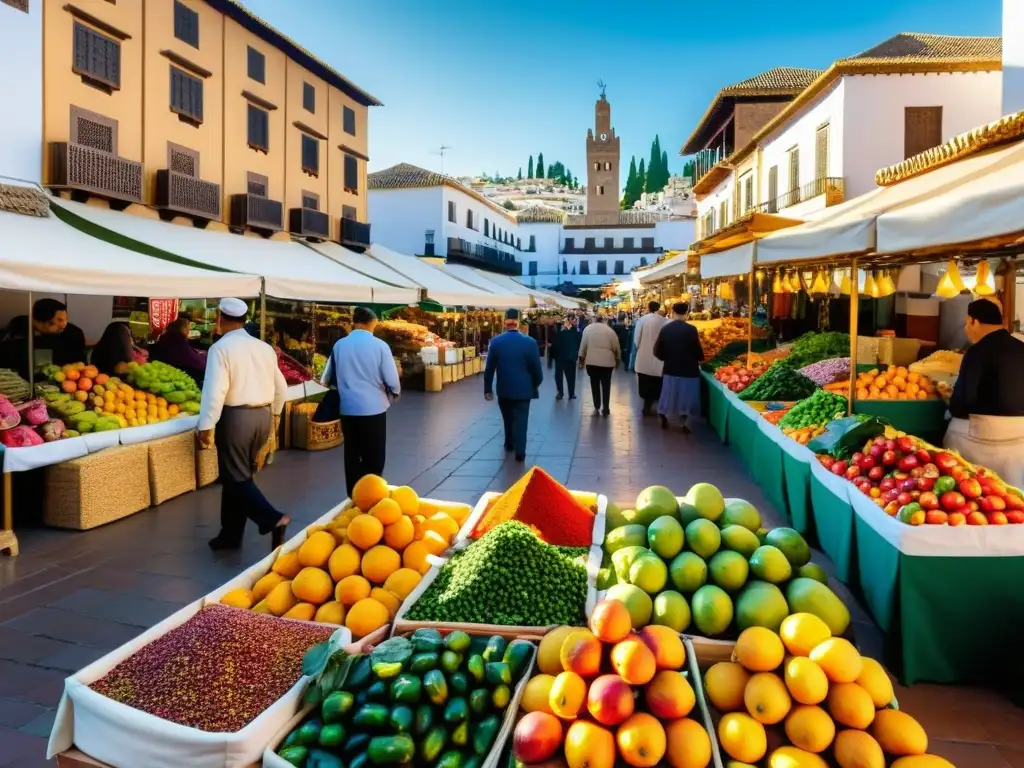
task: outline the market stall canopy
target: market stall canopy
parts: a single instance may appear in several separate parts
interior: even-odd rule
[[[88,295],[167,296],[178,298],[202,298],[214,296],[255,297],[260,293],[260,279],[257,275],[208,270],[187,261],[175,262],[140,254],[93,237],[64,222],[47,207],[48,197],[37,190],[43,216],[0,211],[0,231],[2,238],[0,249],[0,287],[11,290]]]
[[[636,273],[636,277],[642,285],[646,285],[664,280],[686,272],[688,268],[687,260],[689,255],[688,250],[669,257],[645,271]]]
[[[379,283],[374,288],[374,302],[382,304],[415,304],[419,301],[422,289],[411,280],[390,267],[364,254],[353,251],[333,242],[304,243],[303,244],[350,270]]]
[[[492,306],[500,308],[528,308],[534,305],[529,293],[520,293],[499,284],[493,280],[490,274],[465,265],[448,263],[439,263],[434,266],[458,280],[492,295]]]
[[[709,253],[700,256],[700,274],[702,279],[722,278],[745,274],[749,274],[753,266],[757,241],[752,240],[725,250]]]
[[[794,227],[803,223],[801,220],[789,218],[774,214],[752,212],[746,214],[735,221],[691,245],[690,251],[699,256],[727,250],[748,243],[777,231]]]
[[[426,291],[428,298],[444,306],[469,306],[486,308],[501,306],[495,303],[492,294],[457,279],[443,270],[417,257],[404,255],[377,244],[372,244],[365,254],[386,266],[400,273]]]
[[[543,291],[524,285],[511,276],[487,272],[473,269],[478,273],[482,274],[487,280],[499,286],[515,293],[527,296],[532,300],[532,306],[556,306],[568,308],[574,308],[578,305],[567,302],[563,302],[554,296]]]
[[[374,287],[387,287],[297,243],[251,238],[224,232],[212,232],[188,226],[182,226],[64,200],[60,200],[52,205],[72,215],[62,217],[98,238],[115,242],[127,248],[173,260],[186,258],[214,269],[252,273],[264,277],[266,294],[279,299],[343,304],[374,301]],[[137,290],[127,295],[139,295]],[[166,291],[152,295],[166,295]]]
[[[882,254],[930,251],[952,245],[976,244],[983,247],[996,247],[1018,238],[1024,229],[1024,113],[1020,112],[972,132],[896,166],[881,170],[878,175],[878,183],[893,183],[893,190],[912,183],[928,183],[945,163],[950,173],[959,172],[960,182],[941,193],[912,204],[891,209],[881,214],[876,221],[876,252]],[[971,152],[975,161],[973,171],[964,168]]]

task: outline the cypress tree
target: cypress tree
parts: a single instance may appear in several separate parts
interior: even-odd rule
[[[541,179],[546,178],[545,174],[543,157],[543,153],[539,153],[538,155],[536,167],[536,177]]]
[[[669,180],[671,176],[668,166],[668,158],[667,151],[663,150],[662,155],[662,159],[661,166],[663,174],[664,182],[663,186],[667,185]]]
[[[638,201],[640,198],[640,193],[645,191],[647,180],[649,173],[649,169],[645,170],[645,162],[644,158],[641,158],[637,174],[638,182],[638,192],[636,198]]]
[[[522,180],[523,176],[521,167],[519,167],[517,175],[517,180]]]
[[[528,165],[527,178],[532,179],[534,178],[534,162],[533,157],[534,156],[530,155]]]
[[[637,170],[635,156],[631,158],[628,174],[621,201],[621,206],[623,210],[631,208],[636,199],[635,194],[637,183]]]

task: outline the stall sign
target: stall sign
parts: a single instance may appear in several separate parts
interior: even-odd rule
[[[151,333],[155,335],[161,332],[177,317],[179,305],[179,299],[160,299],[149,298],[149,321]]]

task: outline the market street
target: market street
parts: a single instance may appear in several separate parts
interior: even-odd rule
[[[20,530],[21,557],[0,559],[0,766],[40,766],[64,678],[226,581],[267,553],[267,539],[257,537],[250,526],[243,552],[212,554],[205,543],[217,531],[219,491],[215,487],[184,495],[156,508],[89,532],[73,533],[52,529]],[[474,503],[484,491],[505,489],[536,463],[570,488],[597,491],[628,506],[643,487],[661,483],[681,495],[696,481],[712,482],[727,496],[746,498],[763,511],[770,526],[781,522],[731,453],[706,426],[699,426],[691,437],[660,430],[657,418],[640,419],[634,377],[619,372],[614,379],[611,417],[593,416],[587,377],[581,377],[577,401],[555,401],[553,380],[549,370],[540,396],[531,409],[527,462],[519,465],[503,452],[498,405],[483,400],[481,377],[472,377],[435,394],[407,393],[389,414],[387,479],[394,484],[410,484],[425,497]],[[918,717],[933,739],[931,751],[946,757],[962,768],[1007,768],[1024,765],[1024,713],[990,691],[919,684],[912,689],[896,687],[899,703]],[[312,453],[283,451],[258,479],[271,501],[292,515],[294,533],[340,502],[345,494],[341,450]],[[841,593],[853,611],[856,636],[866,653],[882,658],[878,632],[844,589]],[[827,563],[818,552],[813,560]]]

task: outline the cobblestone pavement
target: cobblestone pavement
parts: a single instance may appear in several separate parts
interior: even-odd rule
[[[217,531],[219,491],[214,487],[184,496],[132,517],[86,533],[39,529],[20,529],[21,557],[0,559],[0,765],[24,768],[45,764],[43,753],[65,677],[237,574],[266,553],[269,540],[257,536],[250,525],[242,552],[213,554],[205,544]],[[579,400],[556,402],[550,374],[531,410],[526,465],[516,463],[504,453],[497,404],[484,402],[480,377],[465,380],[436,394],[407,393],[388,415],[388,481],[412,486],[423,496],[474,503],[484,491],[505,489],[535,463],[572,489],[600,491],[627,504],[647,485],[664,484],[681,494],[697,481],[714,482],[729,496],[746,498],[762,510],[771,525],[780,521],[751,479],[709,429],[699,426],[691,437],[660,430],[657,420],[640,418],[633,378],[619,372],[614,379],[611,417],[594,415],[586,376],[580,378]],[[901,706],[919,718],[932,738],[932,750],[963,768],[1024,768],[1024,713],[994,693],[978,689],[922,685],[896,690]],[[323,514],[345,497],[341,449],[319,453],[285,451],[258,478],[271,500],[294,517],[293,531]],[[854,605],[857,637],[866,650],[877,655],[878,636],[865,613]]]

